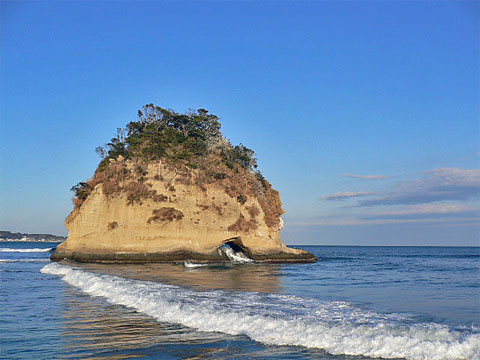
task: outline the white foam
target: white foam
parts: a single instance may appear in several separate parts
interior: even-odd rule
[[[414,360],[450,360],[463,359],[476,360],[480,359],[480,334],[454,331],[445,326],[433,323],[421,324],[409,324],[401,317],[379,314],[362,310],[344,302],[324,302],[287,295],[238,292],[214,291],[200,292],[176,286],[152,282],[126,279],[114,276],[99,274],[56,263],[52,263],[45,266],[40,272],[61,276],[63,280],[90,295],[104,297],[108,302],[126,306],[164,322],[178,323],[203,331],[215,331],[233,335],[244,334],[256,341],[272,345],[294,345],[322,349],[334,355],[358,355],[388,358],[404,358]]]
[[[209,265],[207,264],[193,263],[186,261],[184,261],[184,266],[188,268],[195,268],[207,266]]]
[[[47,259],[0,259],[0,263],[4,262],[5,263],[26,262],[48,262],[51,260]]]
[[[220,246],[219,251],[224,253],[230,260],[231,261],[235,263],[251,263],[255,261],[247,257],[244,253],[240,252],[235,252],[229,245],[225,245],[221,247]]]
[[[11,248],[0,248],[0,252],[20,252],[24,253],[41,252],[48,252],[52,250],[54,248],[29,248],[25,249]]]

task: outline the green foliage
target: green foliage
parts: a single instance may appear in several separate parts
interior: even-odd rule
[[[221,125],[217,116],[209,113],[204,109],[192,110],[184,114],[180,114],[148,103],[138,113],[138,119],[127,124],[125,129],[119,128],[115,137],[103,147],[97,147],[96,152],[103,158],[98,170],[102,171],[110,159],[117,159],[121,156],[126,159],[133,158],[148,161],[162,159],[175,163],[181,163],[192,168],[198,168],[200,159],[214,153],[219,153],[223,161],[231,170],[238,163],[242,168],[252,170],[258,166],[253,151],[241,144],[234,146],[224,139],[220,131]]]
[[[257,161],[254,155],[254,151],[246,147],[242,144],[236,146],[232,146],[229,142],[222,145],[220,151],[222,157],[225,164],[228,168],[233,169],[235,164],[239,164],[242,168],[252,170],[257,168]]]
[[[262,186],[265,190],[269,189],[271,186],[260,171],[256,171],[255,174],[255,176],[257,180]]]
[[[248,169],[252,169],[257,168],[257,161],[254,156],[254,151],[246,147],[242,144],[238,145],[233,148],[233,160],[242,166],[243,168]]]
[[[192,159],[207,155],[209,150],[222,138],[220,131],[221,126],[216,115],[208,114],[207,110],[201,109],[184,114],[179,114],[170,110],[161,108],[149,103],[138,112],[138,121],[130,122],[126,129],[128,135],[126,139],[129,155],[147,160],[153,160],[163,158],[174,160],[186,160],[193,164]]]
[[[75,193],[75,197],[80,200],[83,201],[87,198],[93,188],[91,185],[86,182],[79,182],[70,189]]]

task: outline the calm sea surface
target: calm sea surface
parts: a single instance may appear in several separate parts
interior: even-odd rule
[[[0,242],[0,358],[11,359],[125,359],[129,358],[182,359],[367,359],[375,358],[416,359],[480,359],[480,248],[464,247],[370,247],[303,246],[321,259],[315,264],[283,265],[236,264],[201,266],[190,264],[109,265],[68,263],[49,263],[50,250],[56,243]]]

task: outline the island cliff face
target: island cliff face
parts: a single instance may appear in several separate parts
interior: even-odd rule
[[[280,216],[282,212],[279,195],[259,172],[252,171],[250,164],[234,161],[239,158],[226,155],[224,149],[235,149],[221,137],[207,147],[203,155],[183,156],[179,159],[172,158],[172,154],[178,154],[178,141],[174,153],[168,148],[158,156],[147,158],[138,155],[134,151],[149,149],[143,141],[141,148],[136,148],[132,139],[133,131],[129,131],[127,139],[118,138],[118,143],[123,143],[119,154],[112,150],[113,138],[108,152],[92,179],[73,188],[77,192],[74,201],[75,207],[65,222],[69,232],[68,239],[57,248],[50,258],[55,261],[66,259],[89,262],[174,262],[187,260],[199,262],[220,262],[230,260],[221,249],[226,243],[234,250],[258,262],[311,262],[316,260],[315,256],[303,250],[290,248],[284,245],[279,237],[283,223]],[[243,148],[243,161],[254,158]],[[155,129],[162,131],[169,128],[160,126],[157,115]]]

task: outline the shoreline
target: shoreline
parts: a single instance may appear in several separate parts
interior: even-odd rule
[[[66,240],[61,241],[55,240],[32,240],[14,239],[0,239],[1,242],[26,242],[45,243],[61,243]]]
[[[62,251],[57,248],[50,257],[50,260],[57,262],[64,260],[72,260],[80,262],[93,263],[121,263],[125,264],[132,263],[166,263],[191,262],[208,264],[213,263],[231,262],[231,259],[226,255],[217,251],[210,253],[200,253],[183,250],[171,252],[143,253],[120,253],[108,252],[100,253],[72,251]],[[312,263],[318,260],[316,256],[304,250],[300,253],[274,252],[266,254],[257,254],[249,252],[248,257],[256,263]]]

